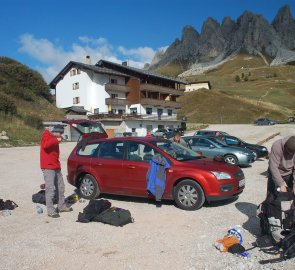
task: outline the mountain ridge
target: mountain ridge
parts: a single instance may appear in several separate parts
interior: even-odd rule
[[[167,49],[156,54],[149,68],[151,70],[156,70],[168,64],[179,64],[185,72],[180,76],[185,76],[198,74],[215,67],[231,58],[239,53],[247,53],[253,55],[259,55],[270,59],[269,65],[276,65],[285,64],[295,60],[295,22],[289,6],[285,5],[279,9],[271,24],[261,15],[252,13],[251,11],[246,11],[238,17],[236,21],[227,16],[224,17],[221,23],[211,17],[207,18],[204,22],[200,34],[192,25],[187,25],[183,28],[181,39],[177,38]]]

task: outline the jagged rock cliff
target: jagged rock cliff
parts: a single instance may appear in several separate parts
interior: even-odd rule
[[[214,68],[230,58],[240,52],[244,52],[255,55],[266,56],[272,60],[271,65],[276,65],[295,60],[295,23],[288,5],[281,7],[271,25],[263,16],[254,14],[249,11],[245,11],[235,22],[229,17],[225,17],[220,25],[214,18],[208,18],[204,23],[200,34],[191,26],[185,26],[183,30],[181,40],[177,39],[169,46],[165,52],[157,53],[149,68],[153,70],[170,63],[176,63],[182,66],[183,70],[189,70],[183,74],[184,76],[202,72],[211,68]]]

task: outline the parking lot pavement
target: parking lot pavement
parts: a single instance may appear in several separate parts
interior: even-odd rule
[[[114,196],[107,196],[113,205],[130,210],[136,222],[119,228],[99,223],[94,223],[85,224],[76,222],[78,214],[88,204],[78,202],[73,206],[74,212],[65,213],[58,219],[51,219],[46,216],[46,211],[42,214],[37,214],[35,206],[31,201],[31,195],[39,190],[39,185],[43,182],[41,172],[39,168],[39,147],[0,149],[0,166],[1,170],[0,187],[0,198],[13,200],[20,206],[7,217],[0,216],[0,269],[120,269],[225,269],[229,270],[242,269],[280,269],[289,270],[294,269],[294,260],[290,260],[274,265],[259,265],[258,260],[263,259],[268,259],[272,257],[256,249],[250,252],[251,258],[246,260],[229,254],[222,254],[213,247],[214,241],[223,237],[229,228],[239,225],[244,239],[244,247],[249,248],[259,232],[259,221],[256,217],[256,207],[265,198],[266,190],[266,180],[267,159],[260,159],[247,168],[243,168],[246,179],[246,187],[244,192],[235,200],[207,204],[197,211],[182,211],[169,202],[165,202],[161,208],[157,208],[143,199],[138,199]],[[66,159],[76,143],[66,143],[61,145],[61,158],[63,175],[66,176]],[[253,136],[253,140],[264,139],[265,131],[261,138],[247,133],[253,129],[245,128],[243,134],[247,138]],[[66,195],[73,194],[74,188],[66,183]],[[268,148],[279,136],[265,143]],[[225,126],[218,126],[220,130],[231,131]],[[284,130],[281,135],[287,135]]]

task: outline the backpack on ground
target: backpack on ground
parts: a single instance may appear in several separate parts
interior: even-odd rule
[[[105,223],[105,224],[109,224],[115,226],[123,226],[129,223],[133,223],[134,221],[129,210],[122,209],[122,208],[113,207],[106,210],[93,219],[93,221]]]
[[[46,205],[46,199],[45,192],[47,191],[43,190],[40,190],[39,192],[32,195],[32,202],[40,204]],[[56,196],[54,196],[53,201],[54,204],[58,204],[56,203],[58,202]]]
[[[286,231],[286,235],[285,236],[280,242],[275,245],[274,246],[271,250],[274,251],[273,254],[279,254],[279,258],[270,259],[266,260],[262,260],[261,259],[260,264],[265,264],[269,263],[280,262],[284,260],[290,259],[295,257],[295,228],[294,228],[290,231]]]
[[[257,215],[260,219],[260,226],[262,235],[271,235],[274,231],[281,230],[290,230],[294,225],[294,194],[291,192],[279,192],[275,198],[268,198],[257,207]]]
[[[79,212],[77,222],[87,223],[93,221],[95,221],[95,218],[103,212],[110,208],[112,203],[107,200],[101,199],[99,200],[90,200],[87,206],[83,209],[83,213]]]
[[[13,210],[17,207],[19,206],[14,202],[10,200],[3,201],[5,200],[1,199],[0,200],[0,210]]]

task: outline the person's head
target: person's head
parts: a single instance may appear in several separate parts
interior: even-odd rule
[[[179,142],[181,137],[180,131],[176,131],[174,135],[174,141]]]
[[[215,134],[215,136],[220,136],[222,134],[218,131],[216,131]]]
[[[284,145],[284,152],[288,154],[293,155],[295,154],[295,136],[291,136],[286,142]]]
[[[64,127],[61,125],[56,125],[52,128],[51,132],[54,137],[59,138],[61,137],[64,132]]]

